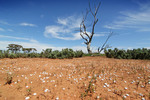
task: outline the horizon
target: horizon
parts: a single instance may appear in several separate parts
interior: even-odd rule
[[[60,50],[66,48],[70,48],[74,50],[82,50],[83,52],[87,52],[85,43],[84,45],[84,41],[81,37],[79,31],[76,31],[80,28],[80,24],[82,19],[82,11],[85,15],[86,9],[88,6],[88,0],[62,0],[64,1],[58,0],[53,1],[51,0],[9,0],[0,0],[0,50],[6,50],[9,43],[10,44],[17,44],[21,45],[26,48],[36,48],[39,53],[42,49],[51,48],[54,50]],[[93,52],[97,51],[98,47],[101,47],[111,30],[114,34],[107,43],[114,48],[124,49],[143,48],[150,48],[150,42],[149,44],[150,37],[150,33],[149,35],[150,29],[150,1],[146,0],[114,0],[113,2],[110,0],[101,0],[101,5],[97,17],[99,20],[95,27],[95,33],[92,41],[91,48]],[[90,26],[91,20],[89,20],[94,18],[90,14],[89,15],[86,21]],[[90,0],[92,6],[94,3],[99,2],[98,0]],[[89,27],[88,32],[91,32]]]

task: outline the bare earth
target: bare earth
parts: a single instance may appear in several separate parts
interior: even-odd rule
[[[83,58],[65,59],[56,59],[34,58],[29,58],[7,59],[0,59],[0,100],[83,100],[140,100],[150,100],[150,60],[127,60],[111,59],[103,57],[81,57]],[[6,82],[7,77],[12,77],[12,83],[4,85],[7,81]]]

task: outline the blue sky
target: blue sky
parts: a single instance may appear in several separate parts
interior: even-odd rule
[[[60,50],[63,48],[71,48],[75,50],[81,49],[86,53],[86,46],[83,42],[85,41],[80,37],[79,29],[80,23],[82,19],[82,13],[84,13],[88,7],[88,0],[0,0],[0,49],[6,50],[7,45],[13,43],[22,45],[24,47],[34,47],[40,52],[42,49],[51,48],[54,50]],[[108,44],[114,48],[116,47],[121,49],[144,48],[150,48],[150,1],[148,0],[101,0],[101,5],[97,17],[99,20],[95,27],[95,35],[93,38],[91,46],[92,51],[96,51],[98,47],[102,45],[110,31],[111,30],[114,34],[109,41]],[[90,13],[85,23],[89,26],[93,18]],[[91,0],[91,6],[97,4],[98,0]],[[89,27],[87,32],[91,32],[90,27]]]

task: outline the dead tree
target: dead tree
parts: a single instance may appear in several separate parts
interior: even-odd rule
[[[113,34],[113,32],[110,32],[105,41],[101,48],[99,46],[98,51],[98,53],[101,53],[104,49],[109,48],[109,45],[106,45],[106,44],[110,38]]]
[[[87,46],[87,49],[88,53],[92,53],[90,46],[91,46],[92,39],[95,33],[95,26],[98,21],[97,15],[99,8],[101,4],[101,2],[99,2],[97,8],[95,5],[95,9],[93,12],[92,10],[89,2],[89,10],[87,9],[85,16],[83,14],[83,18],[82,21],[80,25],[80,35],[82,38],[83,39],[86,41],[84,42]],[[91,33],[87,32],[87,25],[86,27],[85,23],[88,13],[91,13],[94,19],[92,23],[92,28]]]

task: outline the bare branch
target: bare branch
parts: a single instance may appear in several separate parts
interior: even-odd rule
[[[92,15],[95,16],[91,9],[90,2],[89,3],[89,9]]]
[[[87,42],[88,42],[88,38],[87,40],[80,32],[80,36]]]
[[[100,46],[98,49],[99,54],[103,49],[104,51],[105,46],[109,39],[113,34],[113,32],[110,32],[110,33],[102,46],[100,50]]]
[[[101,4],[101,1],[100,3],[99,1],[98,6],[95,10],[95,17],[97,13]]]

